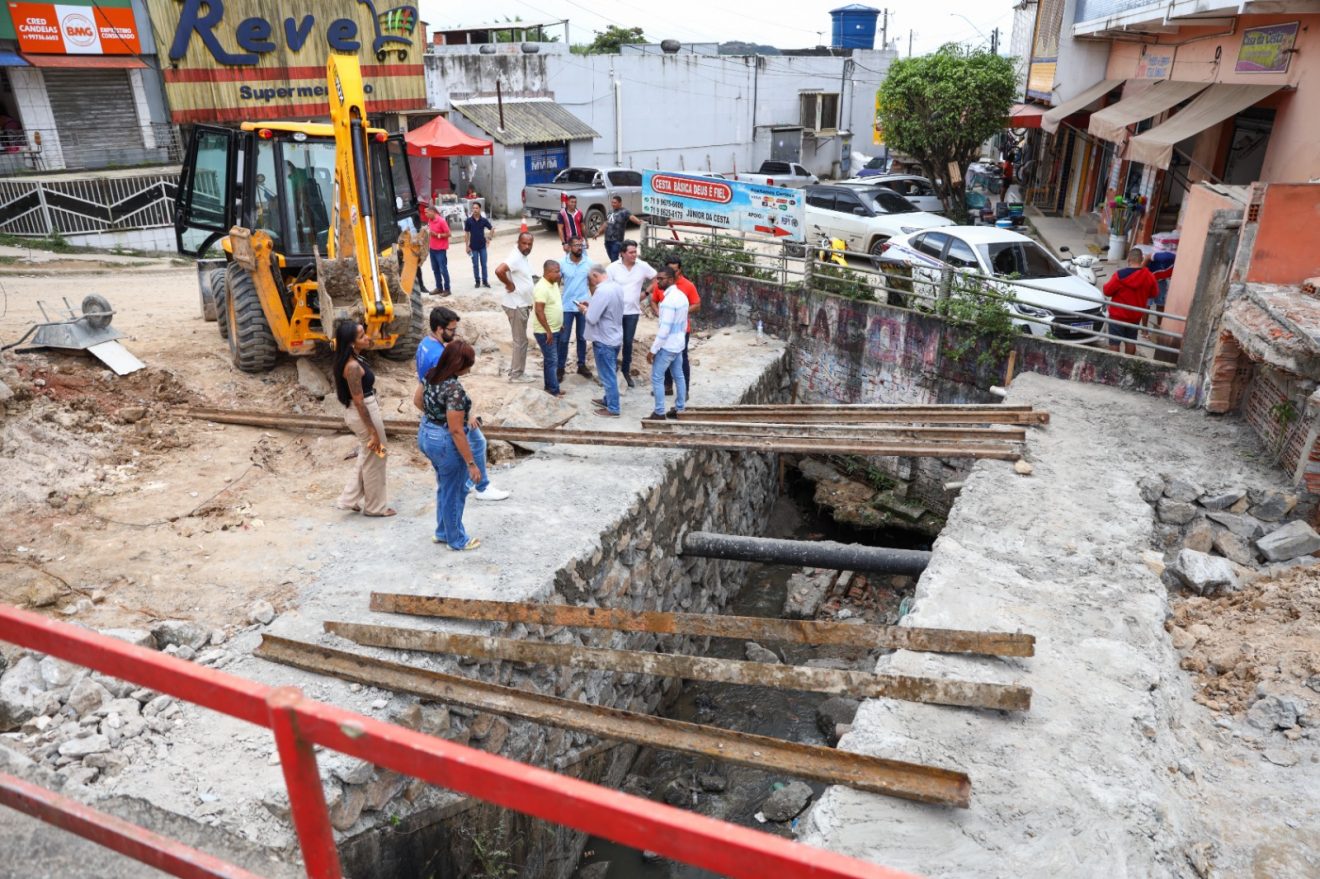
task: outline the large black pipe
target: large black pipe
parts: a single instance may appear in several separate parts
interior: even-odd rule
[[[925,551],[885,548],[825,541],[801,541],[751,537],[705,532],[690,532],[683,538],[682,555],[861,572],[913,575],[920,575],[929,563],[931,552]]]

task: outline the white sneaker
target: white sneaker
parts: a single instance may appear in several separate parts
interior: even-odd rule
[[[524,384],[537,382],[539,380],[537,379],[525,374],[517,376],[510,377],[508,382],[513,383]]]
[[[498,501],[506,499],[510,496],[509,492],[497,488],[492,485],[488,485],[487,489],[483,491],[472,491],[471,496],[477,500],[492,501]]]

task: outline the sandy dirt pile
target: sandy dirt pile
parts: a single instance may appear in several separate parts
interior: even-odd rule
[[[1172,618],[1165,624],[1182,656],[1181,667],[1193,674],[1197,688],[1194,699],[1213,710],[1227,710],[1241,715],[1257,700],[1259,687],[1306,703],[1320,700],[1320,587],[1320,566],[1309,566],[1253,582],[1240,591],[1213,598],[1193,597],[1174,604]]]

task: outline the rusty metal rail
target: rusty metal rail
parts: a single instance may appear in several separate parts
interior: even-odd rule
[[[834,694],[858,698],[887,698],[949,706],[1014,711],[1029,710],[1031,690],[1027,687],[928,677],[861,672],[664,653],[612,649],[346,622],[325,621],[324,630],[364,646],[456,655],[480,659],[503,660],[549,665]]]
[[[369,609],[379,612],[476,621],[503,622],[750,640],[771,640],[813,645],[840,645],[871,649],[905,649],[910,651],[1028,657],[1035,655],[1033,634],[986,632],[898,626],[853,625],[836,622],[803,621],[750,617],[659,612],[635,612],[610,608],[518,603],[372,592]]]
[[[787,406],[772,410],[750,409],[732,407],[721,409],[689,408],[678,416],[678,421],[723,422],[743,422],[797,424],[909,423],[916,424],[1008,424],[1041,425],[1049,423],[1049,413],[1033,411],[997,411],[998,407],[990,407],[982,411],[951,409],[902,410],[841,407],[829,409],[815,409]]]
[[[321,746],[417,779],[583,832],[603,836],[637,849],[647,849],[734,879],[763,879],[768,876],[820,879],[917,879],[908,874],[615,791],[308,699],[295,688],[274,688],[6,605],[0,605],[0,639],[137,684],[271,730],[277,745],[306,873],[312,879],[341,879],[341,869],[314,749]],[[4,802],[65,827],[67,821],[85,821],[88,838],[112,848],[116,833],[126,845],[116,849],[181,877],[245,877],[236,867],[208,864],[180,845],[171,849],[178,862],[156,857],[172,842],[90,810],[80,812],[64,800],[47,796],[42,802],[16,793]],[[891,786],[919,800],[966,806],[971,787],[965,774],[862,757],[852,771],[864,781],[877,776],[876,766],[888,772]],[[760,753],[753,751],[742,758],[760,762]],[[39,864],[23,875],[41,876]],[[350,670],[370,660],[350,660]],[[810,748],[793,765],[811,758]]]
[[[916,801],[966,808],[969,803],[970,782],[965,773],[709,727],[581,703],[385,661],[369,656],[266,634],[255,653],[263,658],[313,672],[437,701],[450,702],[485,711],[644,746],[711,757],[715,759],[760,768],[772,765],[798,777]],[[659,850],[656,845],[639,846]]]
[[[523,443],[539,443],[734,451],[762,453],[825,454],[832,453],[870,456],[1018,459],[1021,452],[1013,445],[943,443],[934,441],[912,442],[876,440],[834,440],[808,436],[724,436],[701,434],[662,434],[641,432],[590,431],[482,426],[487,439]],[[341,420],[326,416],[278,414],[237,410],[191,409],[186,413],[191,417],[223,423],[278,429],[348,431]],[[416,435],[417,422],[391,419],[385,422],[387,434],[394,436]]]
[[[824,438],[874,440],[882,438],[909,441],[956,441],[962,443],[985,442],[1015,443],[1027,440],[1025,427],[966,426],[936,427],[880,422],[872,424],[790,424],[767,422],[740,422],[694,421],[686,418],[681,421],[676,420],[654,421],[644,419],[641,423],[643,430],[665,433],[684,432],[709,433],[724,435],[762,435],[819,436]]]

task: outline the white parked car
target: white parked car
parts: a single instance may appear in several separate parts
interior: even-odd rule
[[[1101,292],[1069,271],[1042,246],[1029,237],[1011,230],[982,226],[954,226],[892,238],[882,252],[885,260],[911,266],[914,295],[922,298],[913,304],[929,303],[937,296],[944,272],[949,269],[1002,279],[986,283],[1010,299],[1007,303],[1014,316],[1014,324],[1020,331],[1039,336],[1051,334],[1058,339],[1085,344],[1097,341],[1105,320]]]
[[[920,210],[941,215],[946,211],[944,205],[931,181],[924,177],[915,175],[900,175],[886,174],[852,178],[841,182],[841,185],[864,187],[882,186],[897,193],[905,198]]]
[[[841,238],[849,251],[869,253],[878,261],[885,242],[894,237],[952,224],[948,219],[919,210],[901,196],[881,186],[860,187],[833,184],[806,187],[805,228],[808,243],[823,238]]]

